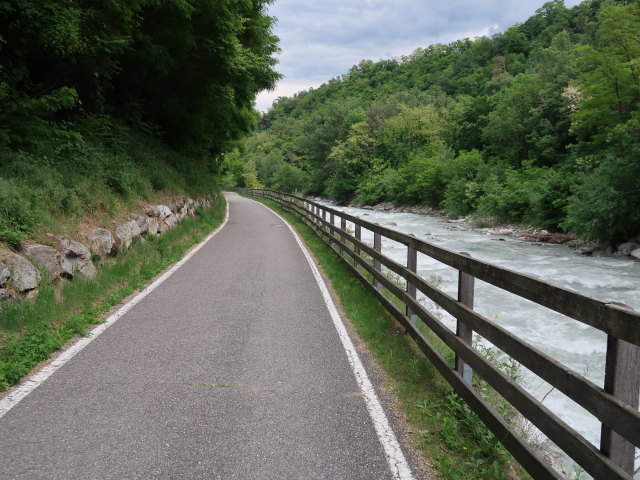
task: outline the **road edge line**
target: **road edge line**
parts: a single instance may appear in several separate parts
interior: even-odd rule
[[[399,480],[413,480],[413,475],[395,434],[366,371],[340,316],[322,276],[319,271],[311,255],[297,233],[289,223],[279,214],[260,202],[251,199],[271,212],[279,218],[288,226],[305,257],[312,271],[346,354],[357,383],[363,395],[367,410],[371,418],[373,425],[386,456],[387,462],[394,479]]]
[[[62,350],[58,356],[37,372],[27,377],[0,399],[0,419],[28,395],[60,368],[88,345],[108,328],[116,322],[143,299],[164,282],[184,264],[226,225],[229,218],[229,204],[226,200],[225,217],[221,224],[201,242],[190,249],[185,256],[168,269],[129,301],[122,306],[102,323],[93,328],[86,336],[77,340]]]

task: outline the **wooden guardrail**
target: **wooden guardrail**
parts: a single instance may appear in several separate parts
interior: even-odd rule
[[[640,415],[638,411],[640,388],[640,313],[624,305],[601,301],[558,286],[454,252],[301,197],[268,190],[243,190],[244,194],[270,199],[287,211],[299,216],[339,253],[357,276],[378,298],[385,307],[404,327],[424,353],[455,391],[482,420],[520,464],[536,479],[561,479],[560,474],[535,452],[473,388],[471,370],[481,377],[518,411],[596,480],[633,479],[635,447],[640,447]],[[475,277],[604,332],[608,335],[604,388],[598,386],[472,309]],[[482,356],[470,343],[474,331],[588,411],[601,422],[601,446],[597,448]],[[459,270],[458,299],[453,298],[416,274],[418,252]],[[416,297],[417,291],[423,294],[457,319],[457,330],[455,334],[423,307]],[[418,319],[440,338],[456,355],[455,365],[451,365],[426,339],[417,323]],[[382,237],[407,246],[407,265],[399,264],[381,253]],[[400,287],[383,274],[382,265],[406,280],[406,287]],[[371,231],[374,237],[373,247],[362,241],[362,228]],[[400,301],[405,309],[397,308]]]

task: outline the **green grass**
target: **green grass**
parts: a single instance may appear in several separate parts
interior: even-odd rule
[[[437,371],[417,348],[401,327],[382,306],[371,292],[355,279],[350,269],[333,249],[327,246],[313,230],[299,219],[278,207],[274,202],[258,199],[287,219],[300,235],[329,280],[340,302],[342,311],[357,333],[364,341],[378,363],[386,373],[391,387],[398,401],[398,406],[405,415],[411,426],[412,443],[419,450],[438,478],[453,480],[489,480],[529,478],[475,414],[469,410]],[[429,331],[424,333],[452,364],[454,354]]]
[[[52,284],[42,284],[36,301],[6,302],[0,305],[0,392],[18,382],[32,367],[49,358],[52,353],[74,338],[86,333],[91,326],[101,323],[106,313],[129,295],[142,288],[152,279],[183,256],[189,248],[198,243],[217,226],[221,223],[224,217],[225,199],[219,194],[213,208],[199,209],[196,218],[183,220],[178,226],[159,237],[146,237],[144,242],[136,241],[127,254],[117,256],[114,262],[105,264],[94,279],[88,280],[77,277],[66,283],[58,293]]]
[[[168,147],[160,138],[129,127],[110,117],[81,116],[72,124],[68,124],[51,138],[34,138],[27,149],[0,147],[0,241],[16,251],[25,239],[45,240],[47,232],[58,234],[68,234],[75,231],[77,224],[89,217],[99,220],[109,220],[123,211],[129,211],[142,199],[153,201],[159,193],[198,195],[210,192],[217,179],[217,169],[208,157],[187,154]]]

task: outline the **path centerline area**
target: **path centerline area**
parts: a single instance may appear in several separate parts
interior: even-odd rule
[[[350,364],[311,268],[291,232],[282,226],[283,220],[253,201],[229,193],[230,218],[224,228],[170,276],[0,419],[0,478],[25,479],[219,478],[224,479],[367,479],[412,478],[401,452],[389,460],[388,446],[383,447],[367,409],[367,403],[350,368]]]

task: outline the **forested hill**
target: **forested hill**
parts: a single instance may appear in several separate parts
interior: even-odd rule
[[[255,186],[258,182],[276,189],[323,195],[338,201],[371,204],[387,201],[405,205],[420,204],[441,207],[452,216],[473,214],[485,218],[529,223],[548,229],[569,231],[590,238],[625,241],[640,233],[640,5],[639,1],[588,0],[569,10],[558,0],[546,3],[534,16],[496,36],[429,46],[400,59],[365,61],[316,89],[278,100],[262,118],[258,130],[226,163],[237,184]]]
[[[272,86],[279,76],[274,70],[278,39],[272,33],[273,19],[265,14],[269,0],[223,1],[201,0],[122,0],[79,2],[51,0],[0,0],[0,241],[16,248],[22,239],[41,227],[54,228],[60,219],[109,213],[120,204],[164,189],[183,194],[197,189],[211,191],[219,171],[221,154],[257,124],[258,115],[254,108],[255,94]]]

